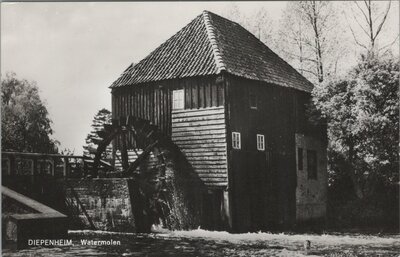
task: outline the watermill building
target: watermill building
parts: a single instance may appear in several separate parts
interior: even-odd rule
[[[308,121],[306,107],[310,100],[313,85],[257,38],[238,24],[208,11],[205,11],[138,63],[130,65],[110,87],[112,96],[112,114],[114,118],[132,116],[148,120],[176,144],[206,189],[202,193],[203,213],[207,218],[206,227],[215,228],[224,223],[231,231],[248,231],[295,224],[302,221],[324,218],[326,211],[327,171],[326,154],[326,130],[323,125],[315,125]],[[116,142],[113,146],[118,149],[121,145]]]

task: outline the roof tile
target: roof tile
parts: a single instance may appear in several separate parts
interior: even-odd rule
[[[313,85],[305,78],[252,34],[238,24],[208,11],[204,11],[178,32],[137,64],[129,66],[111,86],[111,88],[155,81],[204,75],[218,74],[223,71],[238,76],[267,82],[308,92],[312,91]]]

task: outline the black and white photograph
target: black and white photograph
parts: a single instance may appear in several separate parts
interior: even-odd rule
[[[2,256],[17,257],[140,256],[222,257],[227,256],[324,256],[331,257],[400,256],[399,194],[399,63],[399,0],[363,1],[139,1],[45,2],[5,1],[1,3],[1,172]]]

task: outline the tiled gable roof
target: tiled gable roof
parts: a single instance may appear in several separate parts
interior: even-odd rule
[[[283,60],[252,34],[238,24],[208,11],[204,11],[187,25],[137,64],[129,66],[117,80],[112,84],[110,88],[168,79],[189,77],[205,75],[218,74],[223,71],[238,76],[293,88],[303,91],[311,92],[313,85],[292,67]]]

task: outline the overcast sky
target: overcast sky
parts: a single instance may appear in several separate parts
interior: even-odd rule
[[[41,98],[46,101],[55,132],[53,137],[61,142],[61,148],[68,148],[80,154],[94,115],[101,108],[111,108],[111,95],[108,87],[130,63],[137,62],[193,19],[205,9],[222,15],[230,3],[226,2],[169,2],[165,3],[125,2],[55,3],[44,2],[40,3],[1,3],[1,74],[10,71],[16,72],[18,77],[36,81],[40,89]],[[237,4],[241,11],[251,13],[263,6],[267,9],[272,19],[279,19],[286,2],[247,2]]]
[[[109,3],[47,3],[1,3],[1,70],[2,74],[8,71],[16,72],[18,77],[36,81],[40,89],[41,98],[46,101],[55,132],[53,137],[61,142],[61,148],[74,149],[76,154],[80,154],[93,117],[98,110],[104,107],[111,109],[111,95],[108,87],[130,63],[138,61],[188,23],[205,9],[221,14],[228,4],[224,2],[208,3],[197,2],[193,3],[174,2],[164,3],[125,2]],[[285,4],[281,2],[263,4],[275,10],[271,15],[279,15]],[[260,3],[238,4],[238,6],[251,13]]]

